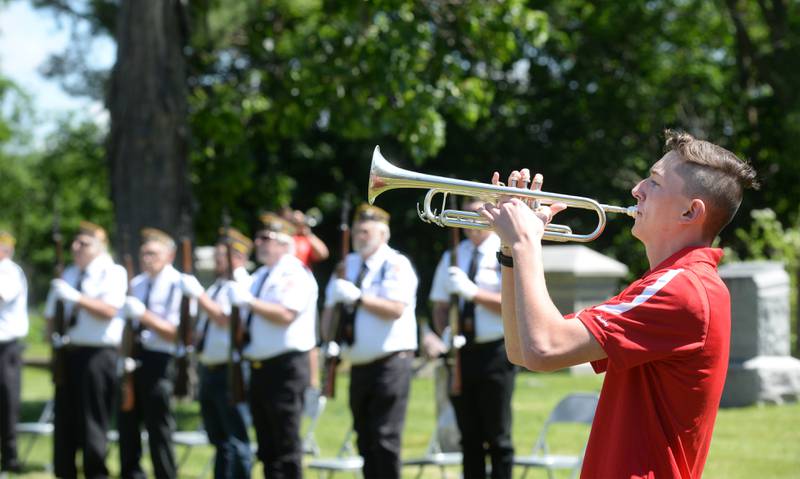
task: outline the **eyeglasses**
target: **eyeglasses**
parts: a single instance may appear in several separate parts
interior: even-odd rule
[[[270,233],[263,233],[256,235],[255,240],[265,242],[269,240],[273,240],[276,239],[277,235],[273,232],[268,232]]]
[[[146,250],[140,252],[140,256],[145,257],[157,256],[159,253],[158,251]]]
[[[93,245],[93,242],[85,240],[76,239],[73,241],[73,245],[75,245],[80,248],[85,248],[89,247]]]

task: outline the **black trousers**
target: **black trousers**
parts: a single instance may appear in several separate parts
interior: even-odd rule
[[[88,478],[106,478],[109,474],[105,461],[108,453],[107,442],[107,434],[111,421],[117,389],[116,369],[117,353],[115,348],[107,347],[87,347],[80,346],[66,349],[63,357],[66,362],[66,372],[64,384],[56,387],[55,396],[54,437],[54,472],[57,478],[74,478],[78,477],[75,461],[77,451],[83,449],[83,475]]]
[[[357,444],[360,455],[364,458],[363,476],[367,479],[388,479],[400,477],[401,467],[400,457],[402,433],[407,407],[411,377],[413,353],[407,352],[400,352],[364,365],[358,365],[351,368],[350,396],[349,401],[353,419],[354,429],[357,434]]]
[[[0,343],[0,471],[17,466],[16,426],[19,418],[20,408],[21,380],[21,370],[22,366],[21,355],[23,346],[15,340]]]
[[[511,405],[516,369],[507,359],[503,340],[470,345],[460,349],[461,359],[462,391],[460,395],[451,397],[461,435],[461,442],[463,454],[463,478],[468,479],[486,478],[486,454],[491,458],[491,478],[511,478],[514,452],[511,436],[511,426],[512,420]]]
[[[263,463],[265,477],[271,479],[298,478],[302,477],[302,446],[300,431],[305,390],[309,384],[310,377],[308,352],[290,352],[262,361],[250,361],[251,375],[249,394],[249,402],[258,444],[258,457]]]
[[[142,479],[146,477],[140,465],[142,450],[140,425],[143,423],[148,433],[150,454],[155,477],[159,479],[171,479],[177,477],[177,467],[171,437],[175,429],[175,422],[170,403],[173,389],[174,363],[172,354],[143,350],[140,356],[140,364],[134,373],[134,388],[135,406],[132,411],[124,412],[120,411],[118,417],[119,441],[121,468],[121,478],[126,479]]]
[[[232,405],[230,390],[227,379],[228,374],[226,364],[208,367],[200,364],[200,381],[199,398],[201,413],[205,429],[210,441],[216,449],[214,475],[215,479],[242,479],[249,478],[252,464],[252,457],[247,429],[245,403]]]

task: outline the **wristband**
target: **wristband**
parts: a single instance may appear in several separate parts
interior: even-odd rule
[[[498,250],[496,256],[496,257],[498,261],[501,265],[509,268],[513,268],[514,266],[513,258],[514,257],[503,254],[502,251]]]

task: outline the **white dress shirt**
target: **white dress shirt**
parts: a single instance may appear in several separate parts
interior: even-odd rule
[[[0,261],[0,342],[6,342],[27,336],[29,325],[27,306],[27,297],[28,291],[26,278],[22,269],[8,257]]]
[[[497,293],[501,291],[501,274],[496,255],[500,245],[500,238],[495,234],[491,234],[476,248],[479,254],[476,273],[474,280],[479,289]],[[476,303],[475,308],[475,343],[481,343],[490,342],[503,338],[503,324],[501,315],[481,305]],[[449,302],[450,297],[447,291],[446,286],[450,264],[450,252],[448,249],[443,255],[436,269],[429,297],[432,302]],[[468,273],[471,259],[476,247],[470,240],[464,240],[459,245],[457,251],[458,267]]]
[[[160,318],[178,327],[180,320],[180,306],[182,295],[180,284],[181,273],[176,270],[172,265],[166,265],[154,279],[145,273],[140,274],[133,279],[131,294],[144,302],[148,310]],[[176,354],[176,342],[162,338],[159,334],[148,329],[144,328],[141,334],[141,343],[144,350]]]
[[[374,314],[363,307],[359,307],[356,312],[354,330],[355,342],[350,346],[342,345],[342,354],[355,365],[366,364],[393,352],[417,349],[417,326],[415,313],[418,278],[408,258],[390,247],[384,244],[366,260],[368,270],[365,274],[361,286],[362,294],[400,302],[405,305],[402,315],[396,319],[386,319]],[[356,253],[350,253],[345,260],[345,280],[355,283],[363,262],[361,256]],[[331,297],[335,277],[332,277],[326,289],[326,297]]]
[[[101,254],[91,261],[86,268],[82,278],[78,266],[72,265],[65,269],[62,279],[73,287],[81,291],[84,296],[102,301],[119,310],[124,305],[127,289],[127,273],[123,267],[114,263],[110,255],[106,254]],[[78,308],[76,322],[67,332],[71,344],[79,346],[116,346],[120,344],[124,325],[124,321],[119,312],[111,319],[95,316],[84,308]],[[68,323],[72,317],[75,304],[65,303],[64,316]]]
[[[262,266],[253,274],[251,292],[259,300],[271,303],[276,303],[290,310],[297,312],[295,319],[287,325],[275,323],[254,313],[250,322],[250,342],[243,351],[245,357],[252,360],[265,360],[290,351],[299,351],[303,352],[311,350],[316,344],[316,327],[318,286],[313,276],[300,260],[291,254],[284,254],[273,267]],[[245,328],[250,312],[249,308],[242,308],[241,315]],[[268,274],[265,281],[263,277]]]
[[[197,324],[197,337],[199,341],[205,330],[205,335],[203,351],[199,353],[199,359],[202,364],[209,365],[217,365],[227,362],[230,348],[230,332],[228,327],[224,327],[209,319],[208,315],[202,308]],[[224,314],[230,314],[231,306],[228,294],[228,278],[218,278],[205,292],[221,308]],[[240,267],[233,271],[234,281],[244,285],[249,288],[252,282],[251,276],[245,269]]]

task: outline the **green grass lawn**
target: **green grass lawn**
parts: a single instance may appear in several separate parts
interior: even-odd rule
[[[720,410],[705,474],[705,478],[796,478],[800,469],[800,403],[783,406],[760,406]],[[603,378],[594,376],[574,376],[563,373],[553,374],[522,373],[518,375],[514,400],[514,423],[513,438],[518,453],[526,453],[531,447],[548,413],[561,397],[573,391],[598,391]],[[433,380],[429,377],[417,377],[413,382],[403,444],[403,456],[407,458],[424,453],[434,425]],[[344,435],[350,426],[350,417],[346,402],[347,376],[343,374],[337,386],[340,395],[328,403],[317,428],[316,437],[324,456],[334,456]],[[42,369],[25,368],[23,380],[23,420],[31,421],[36,419],[44,403],[51,397],[52,389],[48,373]],[[34,479],[52,477],[44,467],[51,462],[52,452],[50,438],[45,437],[38,440],[30,455],[26,473],[19,477]],[[210,460],[211,448],[194,448],[181,471],[181,477],[196,477]],[[578,428],[556,431],[556,445],[575,451],[582,447],[587,431]],[[198,403],[181,403],[176,406],[179,429],[194,429],[199,423]],[[114,446],[108,463],[113,472],[118,472],[118,450]],[[438,478],[441,474],[434,468],[427,468],[423,478]],[[531,471],[527,477],[536,479],[547,477],[543,471]],[[406,468],[403,477],[416,477],[417,468]],[[27,447],[30,437],[20,437],[20,449]],[[263,477],[260,466],[256,466],[253,477]],[[458,477],[458,468],[453,468],[449,477]],[[179,446],[176,451],[179,457],[184,452]],[[307,471],[307,477],[316,477],[315,473]],[[609,440],[608,447],[614,447],[613,440]],[[149,468],[149,460],[145,459],[144,465]]]

